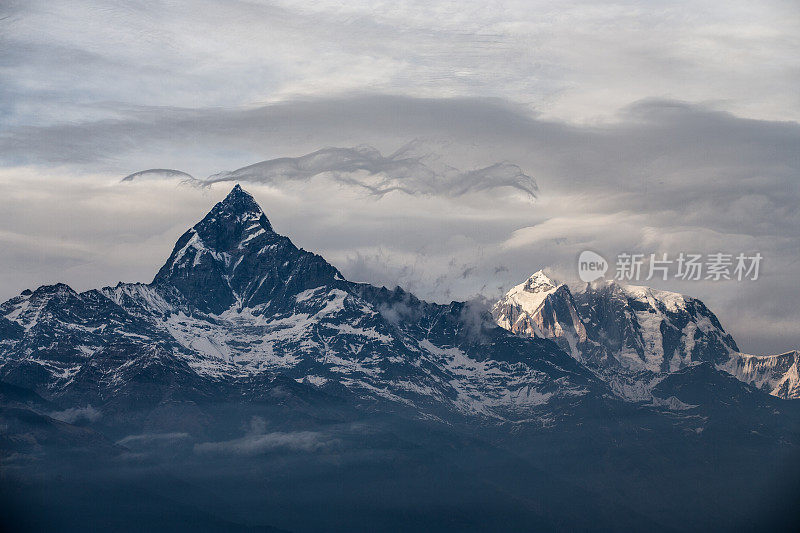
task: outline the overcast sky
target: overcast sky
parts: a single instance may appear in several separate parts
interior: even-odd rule
[[[760,280],[745,282],[651,281],[650,285],[702,297],[745,351],[769,354],[800,347],[800,207],[800,5],[796,1],[574,2],[168,2],[3,0],[0,9],[0,300],[41,284],[63,281],[80,290],[126,281],[150,281],[180,234],[239,182],[256,197],[278,231],[327,258],[352,280],[403,286],[433,301],[497,296],[538,269],[548,266],[565,279],[575,275],[576,255],[589,248],[613,260],[617,253],[760,252],[764,257]],[[185,184],[192,180],[214,183],[206,188]]]

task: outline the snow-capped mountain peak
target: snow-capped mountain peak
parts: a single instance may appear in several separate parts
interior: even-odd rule
[[[514,287],[499,301],[492,307],[492,312],[498,325],[515,333],[530,337],[557,339],[564,341],[562,348],[571,353],[576,360],[583,360],[578,345],[586,340],[586,331],[576,311],[576,305],[566,284],[556,282],[540,269],[521,284]]]
[[[218,252],[231,252],[240,249],[258,235],[274,232],[271,224],[255,199],[237,184],[223,200],[217,203],[201,221],[192,228],[198,239],[207,247]]]
[[[251,194],[246,191],[237,183],[225,198],[214,207],[218,210],[226,210],[230,212],[241,214],[250,213],[255,214],[260,216],[263,212],[260,206]]]
[[[529,277],[522,285],[522,289],[526,292],[536,293],[547,292],[557,288],[560,284],[547,275],[543,270],[539,270]]]
[[[708,362],[740,379],[776,396],[787,398],[800,397],[800,358],[795,351],[773,356],[742,355],[731,335],[726,333],[716,316],[698,299],[677,293],[644,286],[625,285],[612,280],[599,280],[571,290],[566,284],[559,284],[539,270],[524,282],[514,287],[493,306],[492,312],[497,324],[521,336],[549,338],[563,349],[598,373],[621,395],[636,400],[648,400],[651,388],[665,375],[702,362]]]
[[[516,305],[520,311],[523,311],[528,314],[534,314],[541,308],[548,296],[556,292],[556,290],[563,285],[558,283],[545,274],[544,270],[539,270],[531,276],[524,282],[511,288],[505,296],[503,300]],[[508,325],[507,329],[511,329],[513,323],[511,315],[506,315],[504,319]]]
[[[611,281],[598,281],[572,290],[565,284],[556,284],[540,270],[522,284],[513,288],[491,309],[497,324],[519,335],[550,338],[575,358],[604,376],[621,395],[636,399],[645,399],[655,377],[704,361],[720,364],[728,360],[738,349],[734,341],[724,330],[715,315],[699,300],[676,293],[639,286],[630,286]]]
[[[187,303],[200,311],[219,314],[234,306],[238,308],[285,304],[285,297],[316,287],[334,282],[340,276],[335,268],[316,255],[297,248],[289,239],[274,232],[268,219],[251,195],[236,185],[224,200],[216,204],[204,218],[180,237],[167,261],[154,278],[153,285],[174,287]]]

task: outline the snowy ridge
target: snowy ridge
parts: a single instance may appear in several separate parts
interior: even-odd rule
[[[536,327],[531,324],[521,324],[525,316],[533,316],[539,311],[547,298],[557,290],[558,284],[553,281],[542,271],[538,271],[523,283],[512,288],[499,303],[502,308],[498,314],[497,320],[498,324],[510,330],[521,326],[529,329],[532,333],[536,333]],[[515,314],[514,311],[522,311]]]
[[[540,270],[525,282],[513,288],[492,307],[492,314],[497,324],[521,336],[546,338],[554,341],[577,360],[588,366],[621,397],[636,401],[648,401],[653,388],[668,374],[702,362],[709,362],[742,380],[780,397],[789,398],[799,397],[796,352],[768,358],[741,354],[733,339],[725,332],[716,316],[699,300],[676,293],[639,286],[624,285],[611,281],[598,281],[571,290],[566,284],[554,282]]]
[[[800,353],[796,350],[777,355],[751,355],[739,353],[735,354],[725,363],[716,367],[727,372],[740,380],[750,384],[775,396],[782,398],[800,398]]]

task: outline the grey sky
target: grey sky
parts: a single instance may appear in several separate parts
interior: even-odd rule
[[[488,8],[481,2],[395,3],[183,2],[47,2],[4,2],[0,10],[0,268],[0,299],[41,283],[64,281],[79,289],[124,281],[149,281],[179,235],[230,189],[229,180],[203,189],[184,184],[184,172],[198,179],[239,180],[261,203],[277,230],[329,259],[353,279],[404,286],[431,300],[492,296],[546,265],[573,276],[576,255],[586,247],[612,257],[619,252],[763,252],[763,278],[751,283],[661,282],[651,284],[703,297],[745,350],[761,353],[787,350],[800,344],[799,296],[800,154],[800,10],[795,2],[567,2],[563,3],[507,2]],[[121,184],[122,177],[148,169],[162,169]]]

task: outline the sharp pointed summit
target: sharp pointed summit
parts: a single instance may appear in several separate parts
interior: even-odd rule
[[[201,222],[195,228],[206,222],[213,223],[213,222],[224,223],[230,225],[245,225],[249,222],[254,221],[258,221],[261,227],[268,231],[273,231],[272,226],[261,208],[252,195],[247,192],[237,183],[229,193],[221,202],[217,203]]]
[[[261,212],[261,208],[255,200],[253,196],[242,188],[240,184],[237,183],[231,190],[221,203],[225,205],[229,205],[249,210]]]
[[[233,195],[237,195],[243,193],[247,195],[248,196],[252,197],[248,192],[247,194],[238,182],[232,189],[228,196],[229,197]]]
[[[179,238],[170,257],[154,278],[153,285],[173,287],[192,306],[200,311],[218,314],[234,307],[280,306],[285,297],[309,288],[336,283],[342,279],[337,270],[321,257],[296,247],[288,238],[275,233],[268,219],[254,198],[237,184],[223,200],[215,205],[204,218]]]
[[[524,285],[524,290],[527,292],[546,292],[554,289],[561,285],[559,282],[554,280],[543,271],[545,270],[539,270],[527,279]]]

